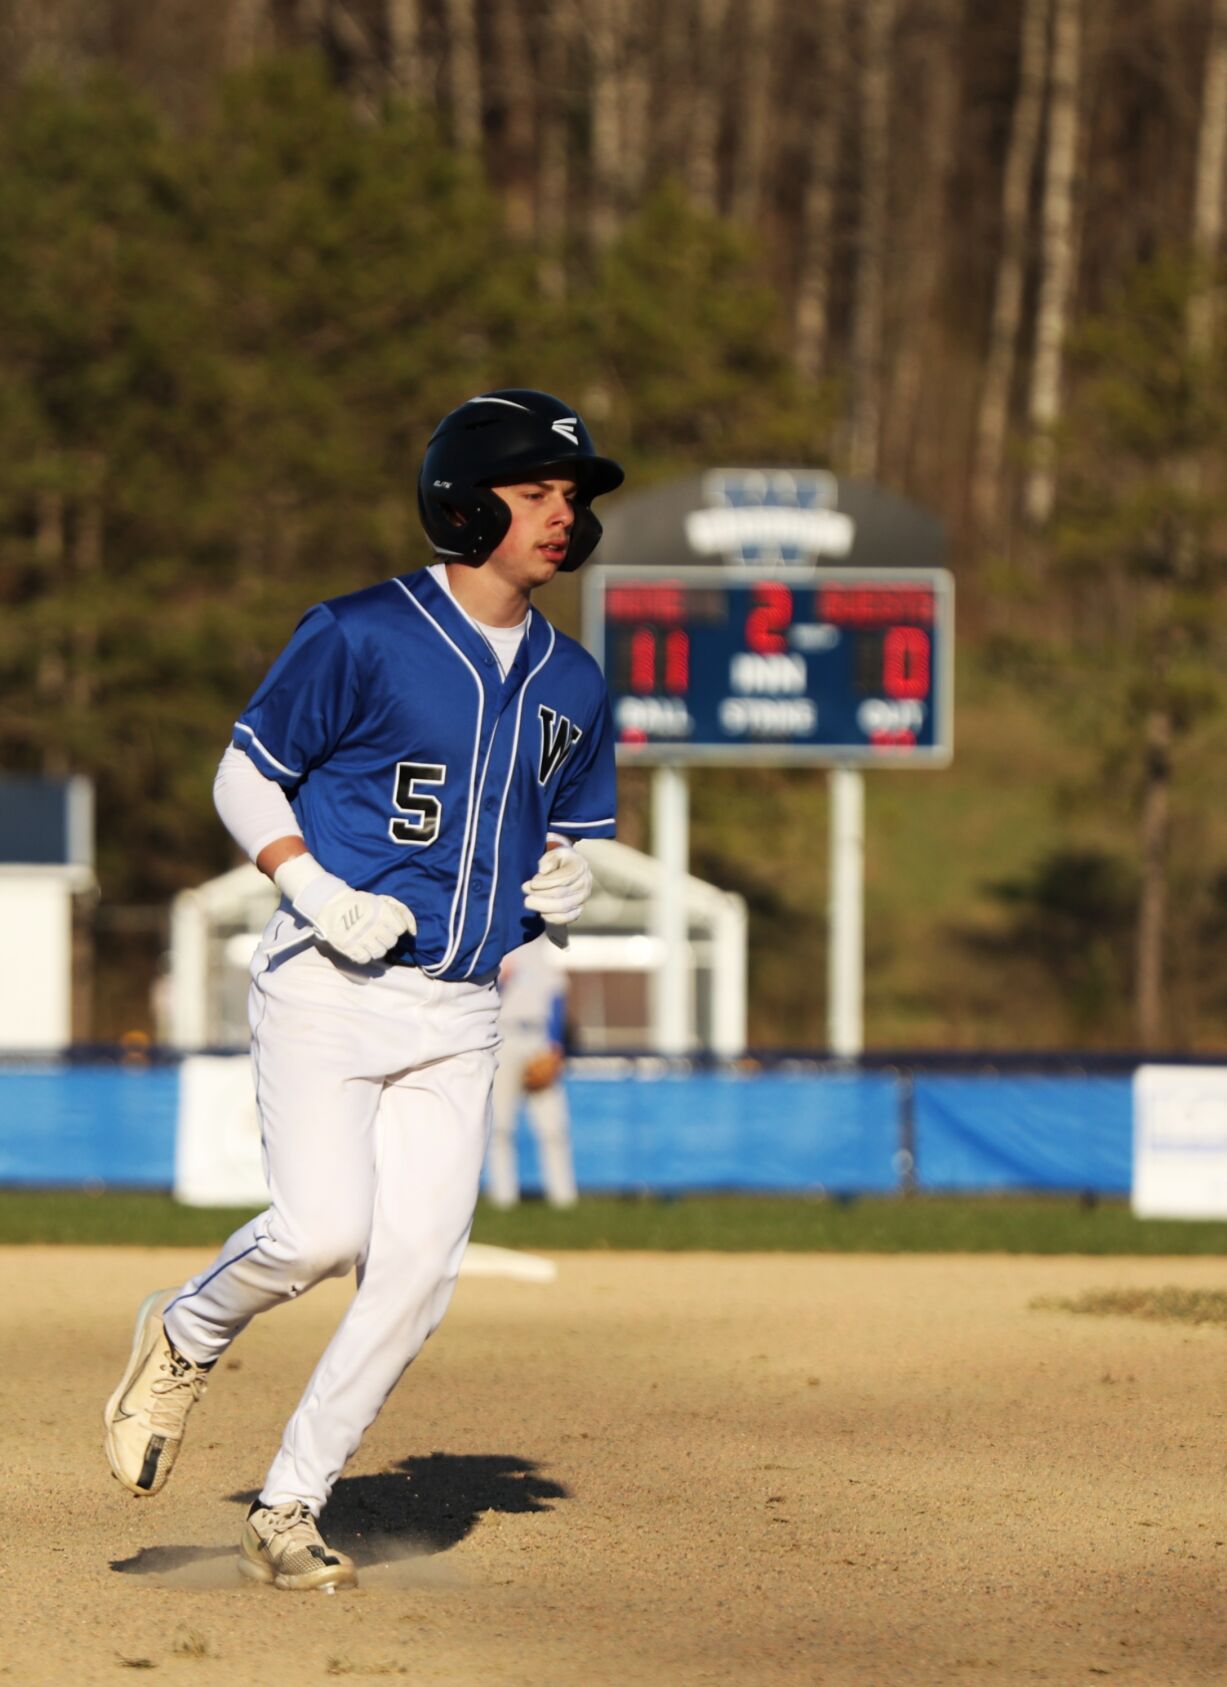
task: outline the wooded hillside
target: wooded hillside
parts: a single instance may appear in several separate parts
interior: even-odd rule
[[[1220,285],[1227,109],[1227,0],[686,0],[652,12],[641,0],[236,0],[204,9],[180,0],[0,0],[0,766],[94,774],[102,833],[101,968],[133,969],[123,934],[173,891],[230,860],[208,800],[211,770],[232,718],[305,602],[418,560],[412,477],[426,428],[460,396],[496,381],[554,387],[572,397],[640,482],[715,459],[822,463],[883,482],[938,511],[950,530],[961,598],[959,752],[951,774],[875,779],[870,798],[869,1037],[879,1043],[1212,1043],[1226,998],[1227,837],[1220,825],[1224,410]],[[768,772],[696,788],[695,865],[751,899],[757,1040],[820,1042],[824,803],[821,781]],[[625,835],[642,838],[644,790],[627,779]]]

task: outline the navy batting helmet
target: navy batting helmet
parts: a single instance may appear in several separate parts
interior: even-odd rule
[[[490,489],[534,476],[563,475],[576,481],[575,517],[562,570],[576,570],[594,550],[603,529],[590,508],[592,498],[616,489],[625,477],[618,463],[597,455],[584,423],[574,411],[551,395],[527,389],[504,389],[475,397],[448,414],[436,429],[427,447],[419,479],[419,506],[422,524],[439,557],[476,566],[483,564],[505,536],[510,525],[510,507]]]

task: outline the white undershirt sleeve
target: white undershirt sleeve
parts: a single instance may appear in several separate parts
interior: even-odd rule
[[[277,839],[288,836],[302,837],[302,831],[282,787],[262,773],[242,750],[231,744],[227,748],[218,767],[213,789],[215,806],[223,823],[240,848],[254,861],[261,851]]]

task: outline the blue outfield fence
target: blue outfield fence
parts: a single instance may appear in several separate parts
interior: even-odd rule
[[[178,1065],[88,1066],[50,1064],[0,1068],[0,1185],[45,1187],[108,1184],[132,1188],[170,1189],[172,1181],[178,1105]]]
[[[1075,1190],[1117,1194],[1129,1193],[1132,1170],[1132,1077],[1058,1076],[919,1075],[914,1079],[915,1185],[934,1191],[964,1192],[998,1189]]]
[[[791,1059],[761,1070],[707,1068],[646,1059],[572,1061],[566,1082],[579,1187],[590,1192],[726,1190],[884,1194],[910,1188],[935,1192],[1042,1190],[1124,1194],[1130,1188],[1132,1147],[1132,1074],[1129,1061],[1104,1062],[1114,1070],[940,1070],[913,1065],[854,1067]],[[0,1186],[170,1188],[173,1180],[179,1065],[170,1057],[137,1064],[76,1060],[0,1064]],[[521,1138],[523,1187],[538,1189],[535,1145],[526,1129]]]
[[[898,1188],[899,1103],[897,1079],[885,1074],[832,1072],[814,1076],[701,1072],[681,1075],[569,1078],[567,1086],[578,1187],[599,1193],[638,1189],[680,1192],[688,1189],[793,1190],[882,1193]],[[521,1137],[521,1171],[529,1188],[536,1182],[535,1154]]]

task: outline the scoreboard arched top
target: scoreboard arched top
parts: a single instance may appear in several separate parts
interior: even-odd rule
[[[710,468],[643,491],[622,491],[600,506],[605,532],[598,555],[602,567],[726,565],[770,568],[825,564],[862,568],[934,568],[946,565],[947,545],[943,526],[928,510],[871,482],[848,479],[819,467],[748,466]]]

